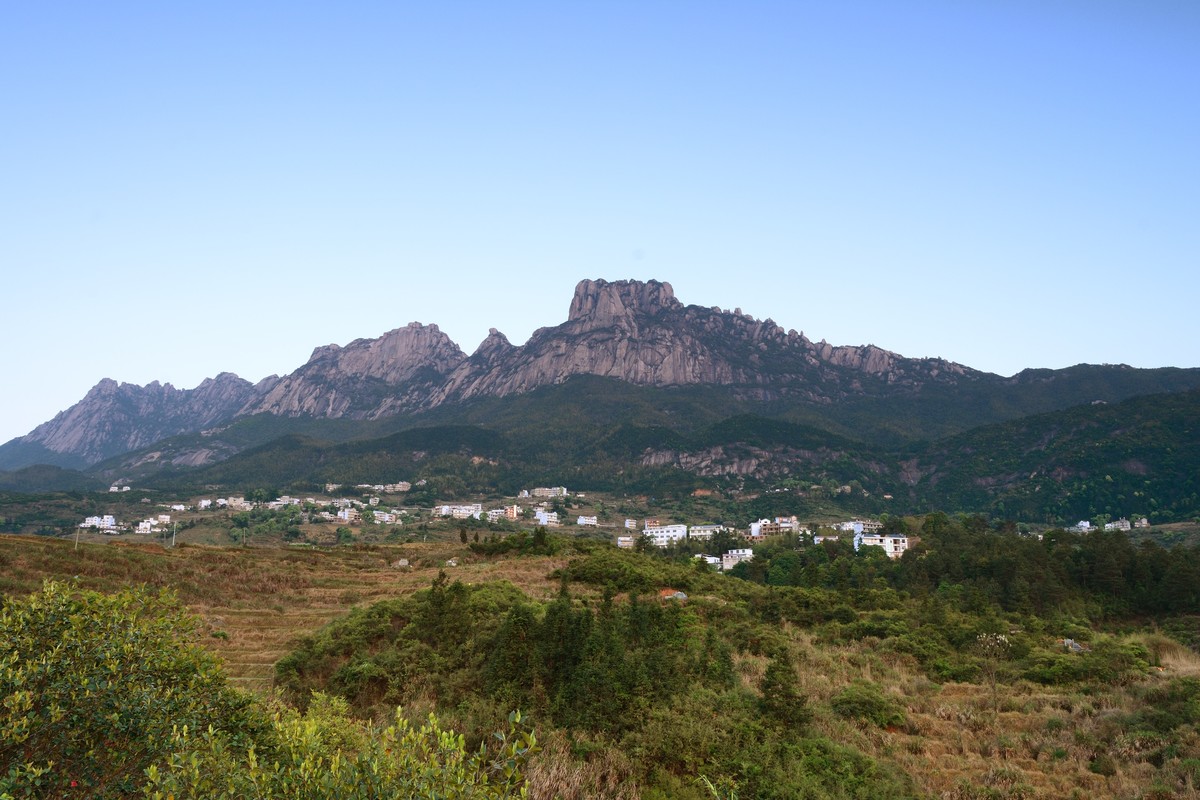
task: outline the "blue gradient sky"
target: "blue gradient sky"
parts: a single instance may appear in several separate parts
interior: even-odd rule
[[[1200,314],[1200,3],[1156,1],[704,2],[623,3],[8,3],[0,11],[0,247],[5,345],[0,351],[0,442],[22,434],[77,401],[97,380],[168,381],[184,389],[227,369],[252,380],[296,369],[317,345],[375,336],[414,320],[438,324],[468,353],[496,326],[515,343],[564,320],[574,284],[581,278],[669,280],[684,303],[734,308],[837,344],[871,343],[912,356],[939,356],[998,373],[1087,362],[1200,367]]]

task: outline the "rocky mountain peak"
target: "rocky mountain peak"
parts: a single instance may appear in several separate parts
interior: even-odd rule
[[[588,330],[609,327],[620,321],[639,315],[654,316],[665,310],[682,308],[681,304],[675,297],[670,283],[653,280],[646,281],[626,280],[611,282],[602,279],[594,280],[585,280],[578,282],[569,310],[568,323],[573,323],[582,330]]]

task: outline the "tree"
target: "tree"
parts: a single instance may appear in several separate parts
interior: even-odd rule
[[[144,770],[167,756],[173,729],[219,731],[235,749],[265,730],[266,719],[257,717],[248,696],[229,688],[216,658],[193,643],[196,622],[180,610],[172,594],[130,589],[113,595],[82,591],[68,584],[47,582],[41,591],[23,600],[7,599],[0,608],[0,764],[11,765],[6,774],[0,773],[0,797],[127,797],[144,783]]]
[[[762,696],[760,700],[760,707],[764,716],[786,727],[798,727],[807,724],[812,716],[804,697],[797,687],[796,673],[789,656],[782,651],[772,657],[767,667],[761,685]]]

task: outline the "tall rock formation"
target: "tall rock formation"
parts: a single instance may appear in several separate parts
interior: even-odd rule
[[[358,339],[344,347],[333,344],[316,348],[306,364],[280,380],[266,392],[245,403],[239,414],[268,413],[283,416],[374,418],[413,409],[427,404],[428,396],[443,385],[448,374],[467,358],[462,350],[434,325],[413,324],[391,331],[376,339]]]
[[[57,462],[66,466],[96,463],[109,457],[143,447],[167,437],[198,430],[233,416],[253,395],[255,386],[231,373],[221,373],[215,378],[206,379],[192,390],[182,390],[156,382],[143,386],[103,379],[79,402],[5,447],[12,450],[42,451],[44,463]]]
[[[786,394],[826,400],[866,391],[862,379],[884,384],[913,384],[981,374],[939,359],[907,359],[876,347],[836,348],[824,343],[815,345],[796,331],[786,332],[771,320],[761,321],[737,312],[682,305],[667,282],[584,280],[577,285],[565,324],[537,330],[524,346],[506,351],[503,358],[468,359],[455,370],[443,390],[432,395],[430,405],[485,396],[502,396],[524,392],[581,374],[599,375],[641,385],[672,386],[707,384],[741,386],[764,397]]]
[[[670,387],[717,385],[731,388],[734,398],[747,401],[794,401],[824,406],[855,397],[886,406],[902,398],[909,406],[939,402],[950,419],[969,418],[987,403],[986,394],[1008,386],[1008,400],[1001,402],[996,419],[1101,399],[1115,400],[1141,393],[1189,388],[1200,383],[1200,370],[1146,371],[1107,367],[1031,372],[1004,379],[940,359],[913,359],[873,346],[835,346],[740,312],[682,304],[666,282],[583,280],[577,285],[564,323],[537,330],[524,345],[516,346],[495,329],[469,357],[435,325],[410,324],[375,338],[316,348],[307,363],[282,378],[273,376],[254,386],[227,372],[187,392],[154,382],[145,388],[103,380],[79,403],[27,435],[0,447],[0,470],[38,463],[79,466],[148,445],[167,436],[198,431],[240,416],[266,414],[288,417],[371,419],[428,410],[444,404],[523,393],[579,375],[596,375],[639,385]],[[1033,395],[1025,387],[1058,384]],[[969,410],[955,418],[956,403]]]

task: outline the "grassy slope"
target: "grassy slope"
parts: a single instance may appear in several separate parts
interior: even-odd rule
[[[1172,677],[1200,675],[1200,660],[1181,647],[1160,643],[1160,663],[1167,669],[1135,687],[1111,686],[1088,691],[1020,684],[999,686],[999,717],[993,717],[990,690],[980,683],[930,682],[907,656],[881,649],[875,639],[837,644],[822,642],[815,631],[787,625],[783,631],[799,654],[799,687],[815,711],[814,732],[900,767],[930,796],[981,797],[1143,797],[1156,772],[1154,765],[1134,758],[1122,762],[1114,776],[1106,777],[1090,772],[1095,742],[1116,715],[1137,705],[1136,692]],[[446,558],[457,556],[462,561],[451,576],[466,583],[506,579],[539,600],[553,596],[557,585],[546,577],[564,559],[545,557],[513,559],[477,557],[456,542],[301,551],[272,547],[240,549],[191,546],[165,551],[155,545],[82,544],[77,552],[69,541],[0,536],[0,593],[21,594],[36,588],[44,578],[77,578],[82,586],[106,590],[132,584],[170,586],[203,621],[203,641],[226,660],[231,675],[241,686],[266,691],[274,663],[296,641],[354,606],[427,588]],[[830,699],[857,678],[875,682],[904,707],[908,722],[901,727],[882,729],[845,720],[830,712]],[[569,758],[569,746],[556,735],[547,738],[547,756],[531,778],[534,789],[552,786]],[[743,685],[756,690],[767,664],[763,657],[741,653],[734,664]],[[414,567],[401,571],[389,565],[400,557],[409,558]],[[724,600],[697,596],[698,607]],[[1193,731],[1187,750],[1196,750],[1198,735]]]

